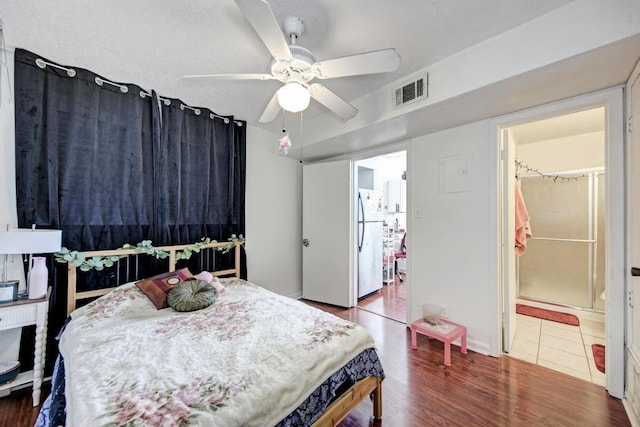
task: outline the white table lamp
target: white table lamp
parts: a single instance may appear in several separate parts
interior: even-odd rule
[[[48,253],[58,252],[61,248],[61,230],[36,229],[34,224],[33,229],[16,229],[0,230],[0,254],[4,254],[4,269],[0,285],[0,302],[12,301],[6,296],[10,292],[15,295],[19,281],[7,281],[7,272],[8,268],[7,259],[7,255],[12,254],[29,254],[29,272],[31,272],[32,263],[31,254]],[[46,292],[46,281],[43,294],[41,289],[33,290],[37,292],[29,292],[29,299],[35,299],[43,297]],[[27,282],[27,290],[31,287],[30,279],[28,277]]]

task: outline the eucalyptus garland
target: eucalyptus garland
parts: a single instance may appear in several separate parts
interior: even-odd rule
[[[75,267],[79,267],[83,271],[89,271],[93,269],[99,271],[112,266],[120,259],[124,258],[128,255],[95,256],[87,258],[83,252],[69,250],[63,246],[60,251],[54,254],[56,262],[63,263],[73,263]],[[158,259],[164,259],[169,257],[169,252],[153,246],[151,240],[143,240],[135,245],[127,244],[123,245],[120,249],[135,249],[135,253],[143,253],[153,256]],[[185,247],[183,250],[176,252],[176,260],[187,260],[195,253],[199,253],[202,248],[208,244],[218,242],[209,238],[202,238],[201,240]],[[244,242],[245,240],[242,234],[239,235],[233,234],[228,238],[229,244],[214,249],[224,254],[228,253],[235,246],[236,242]]]

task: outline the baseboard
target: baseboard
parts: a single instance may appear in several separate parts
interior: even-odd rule
[[[472,339],[467,334],[467,349],[477,353],[482,354],[488,356],[492,356],[490,353],[490,346],[486,343],[477,341]],[[455,345],[459,345],[459,340],[457,340]]]
[[[626,398],[622,400],[622,402],[623,406],[629,419],[630,423],[633,427],[640,427],[640,420],[637,419],[634,414],[633,409],[631,405]]]

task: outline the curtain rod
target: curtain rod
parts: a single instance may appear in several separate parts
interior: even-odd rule
[[[227,124],[229,123],[229,119],[226,117],[220,116],[213,113],[210,113],[210,119],[219,118],[223,120],[225,124]],[[240,126],[242,126],[242,123],[238,121],[236,121],[234,122]]]
[[[107,84],[116,87],[118,87],[122,93],[127,93],[129,89],[126,85],[123,85],[103,79],[99,77],[95,77],[95,81],[98,86],[101,86],[106,83]]]
[[[171,104],[171,100],[167,98],[165,98],[158,96],[158,99],[163,102],[166,106],[169,106]],[[140,97],[142,98],[146,97],[150,97],[152,96],[151,93],[141,90],[140,93]]]
[[[180,108],[183,112],[186,109],[188,109],[194,112],[195,115],[199,115],[201,114],[201,110],[199,108],[195,107],[188,106],[182,103],[180,104]]]
[[[46,61],[38,57],[35,62],[38,67],[44,69],[48,66],[63,70],[66,72],[69,77],[75,77],[77,73],[76,73],[75,69],[61,66],[57,64]],[[99,77],[95,77],[95,83],[100,86],[107,84],[119,88],[122,93],[127,93],[129,89],[128,86],[110,81]],[[191,107],[184,104],[180,104],[181,110],[188,109],[192,110],[197,115],[201,115],[201,110],[196,107]],[[218,118],[223,120],[226,125],[231,121],[228,117],[221,116],[214,113],[210,113],[210,119]],[[158,96],[158,99],[168,106],[172,103],[170,99]],[[140,97],[151,97],[151,93],[141,90],[140,93]],[[244,124],[240,121],[234,121],[238,126],[242,126]]]
[[[201,114],[201,109],[197,107],[192,107],[182,103],[180,104],[180,108],[183,112],[186,108],[187,109],[194,111],[194,114],[199,115]],[[210,113],[209,117],[213,120],[214,118],[218,118],[223,120],[226,125],[231,121],[228,117],[221,116],[214,113]],[[159,97],[157,97],[162,101],[168,106],[172,103],[170,99]],[[140,97],[150,97],[151,95],[150,93],[140,90]],[[239,126],[243,125],[241,121],[235,121],[233,122]]]
[[[50,62],[45,61],[41,58],[37,58],[35,61],[36,65],[40,68],[44,69],[47,65],[52,67],[66,71],[67,75],[70,77],[75,77],[76,73],[75,69],[71,68],[67,68]]]

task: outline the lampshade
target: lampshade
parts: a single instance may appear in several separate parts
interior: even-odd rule
[[[61,230],[31,229],[12,229],[10,230],[0,230],[0,254],[18,254],[49,253],[61,251]]]
[[[290,81],[277,91],[277,95],[280,106],[285,110],[291,112],[298,112],[307,108],[310,101],[310,95],[308,89],[303,86],[299,83],[295,81]]]

